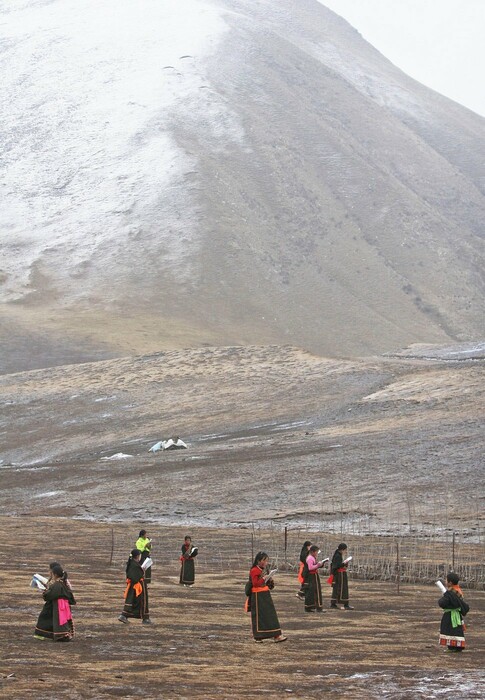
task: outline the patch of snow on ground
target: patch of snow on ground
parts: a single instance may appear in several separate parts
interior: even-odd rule
[[[131,455],[124,453],[120,452],[112,455],[108,457],[102,457],[101,460],[119,460],[133,458],[133,455]]]
[[[33,498],[40,498],[56,496],[61,494],[65,492],[60,490],[56,490],[54,491],[43,492],[35,495],[34,494]]]

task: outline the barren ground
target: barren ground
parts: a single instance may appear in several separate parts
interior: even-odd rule
[[[288,641],[280,646],[268,641],[259,646],[252,642],[249,617],[243,611],[243,588],[247,570],[227,570],[214,551],[204,551],[204,542],[217,536],[222,543],[242,546],[243,530],[197,530],[202,556],[193,590],[179,587],[177,550],[184,531],[180,528],[156,529],[167,545],[150,589],[152,626],[143,627],[138,621],[125,626],[117,621],[124,588],[123,564],[120,557],[109,567],[111,526],[52,518],[1,518],[4,532],[9,532],[4,550],[10,571],[4,569],[0,643],[2,653],[0,694],[13,700],[37,697],[76,698],[247,698],[259,695],[269,698],[328,698],[339,688],[347,698],[438,698],[445,693],[461,698],[481,698],[485,677],[481,671],[485,658],[485,592],[466,593],[471,606],[467,636],[470,647],[460,656],[444,653],[438,645],[440,611],[436,604],[438,593],[434,586],[402,586],[400,596],[392,584],[351,581],[350,588],[354,611],[328,611],[322,616],[305,615],[295,595],[295,574],[279,574],[273,597]],[[78,604],[74,609],[76,636],[69,646],[34,640],[32,633],[42,602],[38,592],[28,587],[33,570],[44,571],[52,559],[60,559],[70,573]],[[127,547],[138,524],[115,525],[116,539],[125,539]],[[324,596],[329,597],[329,587],[324,583]]]
[[[329,533],[322,545],[329,554],[343,535],[354,549],[356,569],[385,548],[394,556],[394,537],[412,539],[412,549],[401,553],[412,561],[418,546],[422,563],[433,560],[445,570],[451,562],[451,532],[456,532],[458,570],[481,578],[477,587],[483,589],[483,505],[484,483],[483,358],[463,348],[412,348],[401,356],[346,360],[324,359],[290,347],[206,348],[39,370],[0,376],[2,453],[0,502],[7,566],[3,567],[1,692],[11,699],[47,695],[70,698],[143,697],[147,698],[294,697],[327,697],[340,686],[347,697],[432,698],[449,692],[463,698],[480,698],[485,647],[483,590],[470,591],[469,648],[461,657],[443,654],[437,645],[440,614],[434,585],[403,585],[398,597],[395,584],[352,580],[353,611],[305,617],[295,595],[295,572],[279,573],[274,598],[288,643],[256,645],[251,641],[249,619],[243,614],[243,586],[251,558],[250,531],[255,534],[254,548],[264,547],[281,562],[281,534],[289,526],[291,559],[296,558],[300,531]],[[75,610],[77,635],[72,644],[59,647],[32,639],[32,632],[41,604],[38,593],[29,588],[30,576],[56,558],[69,570],[79,603]],[[156,575],[151,588],[153,627],[117,622],[124,586],[123,563],[143,525],[156,537]],[[187,528],[201,546],[196,587],[190,590],[177,586],[177,551]],[[148,453],[157,441],[177,433],[190,445],[187,451]],[[114,537],[113,565],[109,566],[112,532]],[[358,544],[373,540],[375,549]],[[275,536],[261,537],[265,528]]]
[[[410,531],[455,529],[478,541],[483,527],[484,457],[484,360],[449,361],[445,358],[373,358],[349,361],[321,358],[291,347],[240,347],[164,352],[149,356],[51,368],[0,377],[0,395],[3,401],[0,503],[4,513],[75,516],[95,519],[130,520],[136,518],[166,524],[230,525],[264,521],[330,527],[345,514],[355,531],[405,534]],[[190,445],[187,451],[151,454],[148,450],[154,443],[177,433]]]

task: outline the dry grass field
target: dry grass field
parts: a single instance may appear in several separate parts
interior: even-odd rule
[[[248,569],[229,570],[218,559],[216,550],[205,552],[204,543],[219,538],[222,547],[243,548],[248,536],[241,530],[212,530],[197,528],[196,536],[202,550],[194,589],[179,587],[177,551],[185,530],[178,528],[157,528],[157,537],[163,540],[162,564],[154,567],[154,580],[150,588],[152,626],[142,626],[138,620],[124,626],[117,621],[124,589],[123,548],[117,549],[115,560],[109,567],[111,528],[108,524],[53,518],[1,518],[2,529],[5,533],[4,553],[8,565],[2,571],[0,695],[15,700],[38,697],[79,699],[130,698],[164,699],[195,698],[213,699],[262,697],[329,698],[337,692],[347,698],[439,698],[445,694],[461,698],[483,698],[485,647],[485,592],[466,592],[471,607],[467,636],[469,647],[461,656],[445,653],[438,645],[439,615],[437,588],[427,585],[404,585],[397,596],[396,585],[376,582],[350,581],[352,611],[328,611],[323,615],[306,615],[295,595],[297,585],[294,573],[280,573],[273,595],[287,642],[279,646],[269,641],[257,646],[251,639],[249,617],[243,612],[243,588]],[[45,572],[49,561],[59,558],[68,570],[78,603],[74,610],[76,636],[68,646],[33,639],[33,629],[42,604],[40,593],[28,587],[33,571]],[[130,546],[130,536],[139,526],[134,522],[114,526],[116,540]],[[324,583],[324,596],[329,597],[329,587]]]
[[[0,462],[3,542],[0,695],[13,700],[50,696],[56,698],[233,698],[266,697],[325,698],[337,694],[350,698],[438,698],[446,694],[462,698],[482,698],[485,651],[483,571],[483,452],[483,358],[455,359],[462,349],[411,351],[412,356],[340,360],[321,358],[292,347],[206,348],[24,372],[0,377],[2,452]],[[291,568],[306,532],[314,533],[326,555],[345,537],[354,555],[351,595],[355,611],[328,611],[322,616],[306,616],[295,596],[296,578]],[[43,573],[50,561],[60,560],[69,572],[78,602],[75,611],[76,636],[71,644],[58,646],[33,639],[33,630],[41,605],[40,595],[28,586],[33,572]],[[280,568],[273,597],[288,641],[282,645],[252,643],[249,618],[243,613],[243,588],[251,558],[251,547],[267,549]],[[118,623],[124,587],[124,562],[140,528],[147,527],[155,540],[154,581],[150,589],[153,626]],[[460,657],[442,652],[438,645],[439,619],[438,590],[430,583],[450,567],[454,556],[457,570],[470,582],[469,649]],[[179,547],[187,528],[201,547],[195,589],[182,588],[177,584]],[[152,454],[148,450],[157,441],[177,433],[190,445],[187,450]],[[394,566],[397,542],[401,542],[401,590],[397,594]],[[290,534],[287,563],[282,538],[286,525]]]

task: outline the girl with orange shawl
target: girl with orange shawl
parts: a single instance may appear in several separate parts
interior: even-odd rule
[[[148,590],[144,578],[145,572],[141,565],[141,552],[137,549],[133,549],[127,562],[126,569],[127,584],[124,596],[125,602],[122,613],[119,615],[118,620],[124,623],[128,623],[130,618],[142,619],[142,623],[150,624],[148,601]]]

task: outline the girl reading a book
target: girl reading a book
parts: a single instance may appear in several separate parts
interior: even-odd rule
[[[198,553],[198,548],[192,545],[192,540],[190,536],[185,536],[183,544],[181,548],[182,554],[180,558],[181,566],[180,578],[179,583],[188,586],[194,585],[195,579],[195,568],[194,559]]]
[[[46,639],[62,642],[70,641],[74,634],[74,629],[71,612],[71,606],[76,604],[71,588],[67,582],[67,576],[59,563],[51,563],[50,569],[51,574],[47,583],[47,589],[42,592],[45,603],[38,619],[34,633],[34,637],[41,640]]]
[[[342,604],[345,609],[352,610],[353,608],[349,603],[348,580],[347,570],[348,562],[343,560],[347,550],[347,544],[341,542],[333,555],[330,568],[332,572],[327,582],[332,585],[332,594],[330,607],[336,609]]]
[[[319,573],[319,569],[324,566],[325,561],[317,561],[319,550],[317,545],[310,546],[308,555],[306,559],[306,565],[308,573],[307,579],[308,583],[305,592],[305,612],[310,613],[316,612],[323,613],[323,606],[321,584]]]
[[[141,554],[140,564],[142,564],[150,555],[152,544],[152,540],[147,536],[147,531],[143,529],[139,532],[139,536],[135,544],[135,548],[139,550]],[[145,569],[145,574],[144,578],[146,584],[151,583],[152,568],[151,566]]]
[[[283,636],[276,611],[273,603],[270,591],[274,588],[274,582],[272,578],[265,575],[265,571],[268,564],[269,558],[265,552],[259,552],[256,556],[249,574],[252,586],[251,590],[251,594],[247,602],[247,611],[251,613],[252,631],[254,639],[257,642],[272,638],[275,642],[282,642],[286,641],[287,637]]]
[[[141,565],[141,552],[136,548],[132,550],[126,565],[126,587],[124,595],[125,602],[123,610],[117,619],[124,623],[128,623],[130,618],[141,619],[143,624],[150,624],[148,600],[148,590],[144,578],[145,573]]]
[[[438,602],[439,606],[445,610],[441,620],[440,629],[440,645],[446,646],[450,652],[461,652],[466,646],[464,637],[465,627],[463,618],[469,611],[469,606],[464,599],[462,591],[458,584],[459,580],[459,576],[453,572],[447,573],[446,586],[447,590]]]

